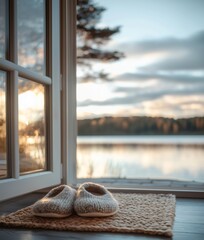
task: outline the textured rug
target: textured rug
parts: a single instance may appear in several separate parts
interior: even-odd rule
[[[168,194],[131,194],[115,193],[114,196],[119,202],[120,211],[112,217],[99,218],[95,217],[91,218],[80,217],[74,214],[69,217],[61,219],[36,217],[32,215],[31,210],[32,206],[27,207],[5,216],[0,217],[0,227],[15,227],[32,228],[71,231],[82,231],[101,232],[140,233],[154,235],[172,236],[172,231],[175,213],[176,199],[174,195]]]

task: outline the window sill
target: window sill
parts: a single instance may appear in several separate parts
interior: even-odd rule
[[[204,198],[204,183],[200,182],[192,181],[182,181],[178,180],[160,179],[132,179],[110,178],[80,178],[82,179],[77,179],[77,186],[84,182],[93,182],[101,184],[107,187],[110,191],[114,192],[137,193],[154,193],[175,194],[177,198],[178,197],[193,198]]]

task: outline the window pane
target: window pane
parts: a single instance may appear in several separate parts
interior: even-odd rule
[[[19,142],[20,164],[20,173],[25,173],[38,170],[46,170],[46,163],[45,150],[46,146],[45,141],[45,108],[44,101],[45,89],[43,85],[30,81],[20,78],[19,81]]]
[[[18,26],[17,30],[18,32],[18,63],[24,67],[25,67],[42,74],[45,74],[46,69],[45,68],[45,0],[34,0],[30,1],[26,0],[17,0]]]
[[[78,13],[77,22],[77,48],[78,52],[77,79],[77,109],[78,125],[77,174],[78,178],[91,177],[137,178],[180,179],[204,182],[204,53],[204,24],[203,17],[204,1],[196,0],[173,0],[169,1],[157,0],[150,1],[146,0],[99,0],[87,1],[79,0],[77,9]]]
[[[7,162],[6,145],[6,75],[4,72],[0,71],[0,178],[5,178],[7,175]]]
[[[5,58],[6,48],[6,7],[5,9],[6,0],[0,0],[0,58]]]

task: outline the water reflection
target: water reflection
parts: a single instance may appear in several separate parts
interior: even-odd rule
[[[204,181],[204,166],[203,162],[204,150],[204,145],[160,145],[144,144],[146,145],[136,144],[78,144],[77,155],[77,176],[80,178],[91,177],[95,178],[106,177],[137,178],[157,178],[178,179],[191,180]]]
[[[45,120],[44,97],[44,85],[36,83],[20,78],[19,81],[19,143],[20,165],[20,172],[23,173],[36,170],[46,170],[45,149]]]

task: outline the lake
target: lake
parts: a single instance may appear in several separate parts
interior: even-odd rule
[[[84,178],[88,177],[97,178],[104,177],[123,178],[143,178],[166,179],[192,180],[204,182],[204,136],[79,136],[77,139],[77,178]]]

